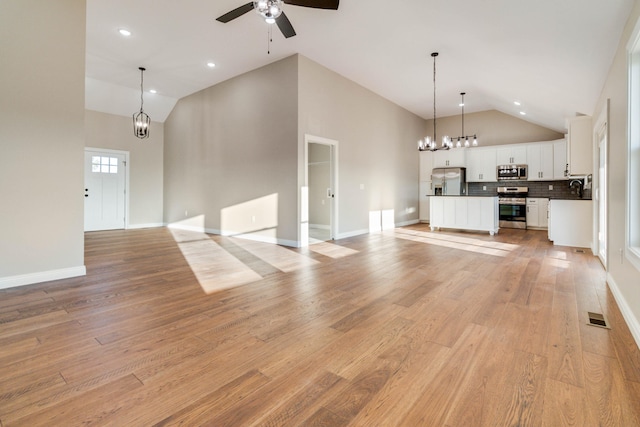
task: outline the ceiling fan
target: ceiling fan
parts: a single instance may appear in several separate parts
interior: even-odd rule
[[[243,15],[253,9],[263,17],[268,24],[276,23],[285,38],[294,37],[296,33],[291,23],[282,10],[282,4],[284,3],[292,5],[312,8],[338,10],[339,0],[255,0],[247,3],[217,18],[218,22],[226,23]]]

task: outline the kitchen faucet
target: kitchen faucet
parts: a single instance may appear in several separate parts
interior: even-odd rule
[[[574,184],[578,184],[576,189],[578,198],[582,199],[582,193],[583,185],[582,180],[578,179],[572,179],[569,184],[569,189],[574,188]]]

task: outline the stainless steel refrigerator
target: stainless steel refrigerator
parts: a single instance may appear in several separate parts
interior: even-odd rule
[[[434,195],[438,196],[447,195],[458,195],[456,196],[466,195],[466,168],[434,168],[432,172],[432,183],[434,191]]]

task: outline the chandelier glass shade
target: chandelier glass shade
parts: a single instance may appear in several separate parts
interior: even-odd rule
[[[143,110],[143,74],[146,68],[138,67],[141,72],[141,104],[139,112],[133,114],[133,118],[134,132],[135,136],[141,139],[149,138],[150,124],[150,118]]]
[[[255,11],[259,14],[264,18],[267,23],[271,24],[275,23],[276,19],[282,14],[282,8],[283,0],[256,0],[253,2]]]

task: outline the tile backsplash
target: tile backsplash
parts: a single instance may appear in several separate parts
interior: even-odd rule
[[[515,181],[489,182],[472,182],[468,183],[468,196],[493,196],[497,195],[497,187],[508,186],[519,186],[528,187],[528,197],[537,198],[564,199],[579,199],[576,189],[569,187],[570,180],[544,181]],[[591,199],[591,190],[584,189],[582,199]],[[552,186],[552,191],[548,188]]]

